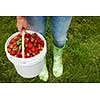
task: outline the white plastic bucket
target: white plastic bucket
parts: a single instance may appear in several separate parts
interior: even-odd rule
[[[44,47],[42,51],[37,55],[31,58],[22,58],[24,59],[20,58],[16,58],[16,57],[9,54],[7,50],[7,47],[9,43],[12,38],[19,34],[19,32],[14,33],[13,35],[9,37],[5,44],[5,51],[8,59],[12,62],[15,67],[16,70],[18,74],[25,78],[32,78],[38,75],[39,75],[43,68],[44,63],[44,59],[47,51],[46,42],[46,41],[42,35],[37,32],[31,31],[26,31],[31,34],[33,33],[37,33],[40,38],[44,41]]]

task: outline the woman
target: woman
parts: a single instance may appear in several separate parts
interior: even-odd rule
[[[63,71],[62,57],[62,53],[66,40],[67,35],[66,32],[67,32],[71,21],[71,17],[69,16],[54,16],[50,17],[51,24],[51,28],[53,39],[53,44],[54,42],[53,49],[53,73],[55,77],[58,77],[62,75]],[[28,30],[28,29],[41,33],[44,37],[44,35],[46,28],[46,16],[29,16],[27,17],[17,16],[17,27],[19,32],[20,30],[20,33],[23,29]],[[39,76],[40,78],[41,79],[45,81],[49,80],[48,79],[48,71],[46,65],[46,58],[44,62],[44,67],[42,71]]]

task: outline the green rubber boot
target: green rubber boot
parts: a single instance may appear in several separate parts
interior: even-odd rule
[[[48,79],[48,72],[46,64],[46,57],[44,60],[44,66],[42,71],[39,75],[39,78],[44,81],[47,81]]]
[[[62,57],[62,54],[63,48],[59,48],[54,45],[53,50],[53,75],[56,77],[60,77],[62,75],[63,71]]]

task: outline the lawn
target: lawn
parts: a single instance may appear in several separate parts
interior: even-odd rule
[[[66,45],[64,49],[63,56],[64,73],[63,74],[61,77],[57,78],[54,77],[52,71],[52,56],[53,58],[52,51],[52,38],[50,28],[50,19],[48,16],[47,20],[46,35],[45,37],[47,41],[48,46],[47,47],[48,50],[46,58],[47,58],[47,65],[49,73],[49,80],[46,82],[51,83],[77,83],[82,82],[80,83],[95,82],[100,82],[100,17],[91,17],[85,16],[83,17],[79,16],[75,16],[77,17],[73,17],[72,20],[68,33],[68,42],[66,42]],[[8,16],[4,17],[0,17],[0,82],[7,83],[43,83],[43,81],[39,79],[38,75],[36,78],[28,79],[23,78],[19,75],[17,73],[14,67],[11,62],[7,59],[4,48],[5,43],[8,37],[12,34],[17,31],[16,26],[16,19],[15,17]]]

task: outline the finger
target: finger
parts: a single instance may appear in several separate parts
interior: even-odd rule
[[[26,26],[25,29],[28,30],[29,30],[29,26]]]
[[[24,30],[29,30],[29,25],[26,23],[24,27],[26,29]]]
[[[17,28],[19,32],[22,32],[23,27],[22,26],[22,25],[17,24]]]

